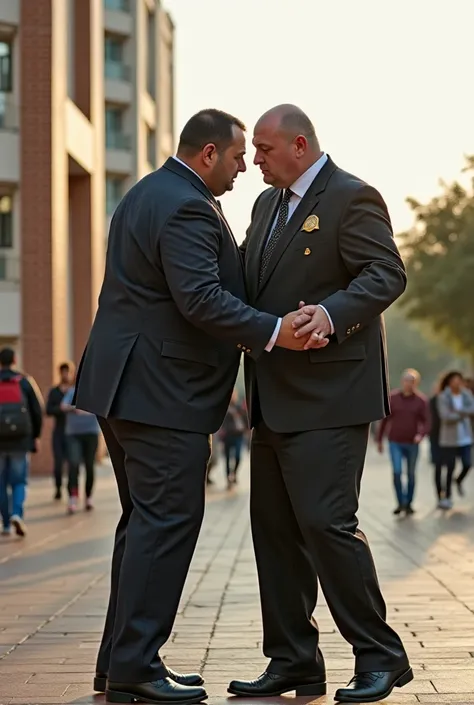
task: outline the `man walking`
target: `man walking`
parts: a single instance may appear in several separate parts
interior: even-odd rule
[[[232,189],[238,173],[246,170],[244,125],[236,118],[216,110],[204,110],[193,117],[182,131],[177,156],[133,187],[118,206],[111,223],[104,280],[95,321],[78,373],[76,407],[97,414],[111,457],[117,481],[123,513],[117,528],[112,566],[111,595],[97,666],[96,690],[104,689],[109,702],[164,702],[195,703],[207,697],[199,674],[178,675],[165,666],[159,656],[159,650],[169,637],[203,517],[206,468],[209,456],[209,435],[220,428],[229,403],[242,351],[256,359],[276,345],[300,350],[304,344],[294,337],[292,322],[298,313],[287,314],[281,322],[276,315],[259,311],[245,304],[246,293],[240,253],[216,197]]]
[[[428,399],[418,391],[420,376],[415,369],[408,369],[403,373],[401,381],[401,388],[393,391],[390,396],[391,413],[382,420],[378,429],[377,441],[379,452],[383,453],[383,435],[388,434],[390,455],[393,472],[393,479],[397,502],[394,514],[399,515],[402,511],[409,515],[415,513],[412,505],[415,489],[415,474],[419,448],[420,443],[429,431],[430,417]],[[403,482],[403,464],[405,460],[407,481]]]
[[[348,687],[337,690],[335,699],[348,702],[370,702],[387,697],[394,687],[408,683],[413,677],[401,640],[386,621],[386,609],[365,535],[358,528],[358,500],[370,423],[389,412],[384,328],[381,313],[405,290],[406,272],[395,244],[385,203],[377,191],[356,177],[343,171],[321,150],[311,120],[297,107],[285,104],[269,111],[258,122],[254,130],[255,162],[261,169],[265,183],[271,186],[256,200],[246,240],[242,245],[250,304],[279,316],[301,301],[315,305],[301,310],[312,315],[313,330],[302,355],[276,348],[263,360],[245,357],[248,407],[253,430],[251,456],[251,520],[260,585],[264,635],[263,651],[271,660],[265,673],[254,681],[232,681],[228,692],[248,697],[275,696],[294,689],[298,695],[320,695],[326,692],[325,664],[319,648],[319,631],[312,617],[316,603],[318,578],[341,635],[354,647],[355,675]],[[296,335],[311,333],[308,327],[302,326]]]
[[[10,535],[12,525],[17,535],[23,538],[27,532],[24,520],[24,507],[28,479],[29,459],[30,452],[37,452],[42,428],[42,397],[33,379],[29,379],[15,368],[16,362],[15,352],[9,348],[5,348],[0,351],[0,512],[3,524],[3,535]]]
[[[74,375],[74,366],[68,362],[63,362],[59,368],[59,384],[51,388],[48,394],[46,406],[46,414],[54,418],[54,426],[52,436],[52,446],[54,462],[53,475],[56,489],[54,497],[55,500],[61,500],[62,496],[62,490],[63,468],[67,460],[66,436],[65,432],[66,418],[66,414],[61,408],[61,404],[66,393],[71,387]]]

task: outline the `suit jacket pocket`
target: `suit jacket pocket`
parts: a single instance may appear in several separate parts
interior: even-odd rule
[[[309,351],[310,363],[324,363],[344,361],[360,361],[366,359],[366,351],[365,347],[362,343],[356,344],[350,344],[344,343],[340,344],[334,343],[329,343],[326,347],[319,350],[315,349]]]
[[[213,367],[217,367],[219,363],[219,359],[217,351],[198,347],[187,343],[176,341],[163,341],[161,353],[162,357],[172,358],[180,360],[208,365]]]

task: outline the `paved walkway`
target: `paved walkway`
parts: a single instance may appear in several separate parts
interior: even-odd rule
[[[10,537],[0,541],[0,705],[79,703],[104,703],[104,695],[93,696],[91,686],[96,653],[106,608],[108,567],[117,512],[116,492],[110,470],[104,467],[99,476],[95,513],[66,517],[64,505],[52,503],[50,482],[40,480],[31,483],[28,513],[29,535],[25,541]],[[455,510],[442,517],[434,508],[430,468],[425,464],[419,468],[418,512],[413,519],[397,519],[392,516],[393,500],[387,462],[371,452],[363,486],[361,523],[370,538],[392,623],[403,636],[417,677],[414,682],[390,698],[390,703],[474,703],[474,508],[469,500],[460,501]],[[266,665],[261,653],[261,631],[257,585],[248,521],[248,471],[244,469],[239,490],[228,496],[221,483],[210,489],[204,526],[171,640],[163,653],[176,670],[203,670],[212,705],[225,702],[227,682],[233,677],[255,677]],[[330,682],[329,695],[317,702],[331,702],[334,689],[349,680],[353,663],[351,650],[339,635],[323,603],[317,608]],[[283,704],[289,698],[275,698],[270,705]],[[474,498],[474,474],[468,492]]]

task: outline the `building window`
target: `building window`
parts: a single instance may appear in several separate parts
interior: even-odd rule
[[[106,35],[104,45],[104,62],[105,76],[108,78],[118,80],[130,80],[130,69],[124,62],[124,57],[125,41],[120,37],[110,35]]]
[[[123,195],[123,178],[119,176],[107,175],[106,180],[106,212],[108,216],[112,215],[117,207]]]
[[[155,98],[156,94],[156,41],[155,34],[156,30],[155,23],[155,14],[147,11],[147,27],[148,39],[146,47],[147,55],[147,91],[151,97]]]
[[[104,5],[105,9],[126,12],[130,12],[130,0],[104,0]]]
[[[0,91],[5,92],[11,92],[13,83],[12,70],[12,48],[11,44],[0,40]]]
[[[156,168],[156,135],[155,130],[148,128],[147,131],[147,159],[150,165],[154,168]]]
[[[106,146],[106,148],[127,150],[130,149],[130,140],[129,136],[123,133],[123,121],[124,113],[123,108],[108,106],[105,113]]]
[[[0,248],[13,248],[13,229],[12,206],[12,200],[11,196],[5,195],[0,197]]]

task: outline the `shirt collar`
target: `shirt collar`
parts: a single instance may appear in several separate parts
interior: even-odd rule
[[[314,163],[290,186],[290,190],[301,199],[304,197],[308,189],[316,177],[328,160],[327,154],[323,153],[319,159]]]
[[[176,156],[171,157],[184,166],[199,178],[206,186],[206,188],[208,188],[204,181],[197,172],[196,172],[187,164],[178,157]]]

